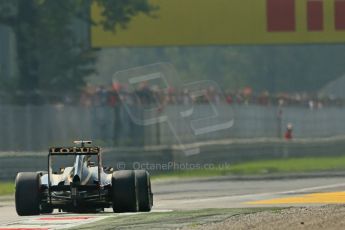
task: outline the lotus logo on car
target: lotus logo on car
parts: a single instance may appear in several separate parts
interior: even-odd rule
[[[53,147],[49,149],[49,152],[53,154],[57,154],[62,153],[60,154],[69,153],[76,153],[74,154],[83,153],[92,153],[96,154],[100,151],[98,147]]]

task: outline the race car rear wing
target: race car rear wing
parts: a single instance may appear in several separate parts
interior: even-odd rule
[[[86,147],[85,144],[91,144],[91,141],[76,141],[73,143],[77,144],[81,144],[81,146],[67,147],[53,147],[49,148],[48,161],[48,191],[49,203],[52,204],[52,191],[54,187],[51,185],[52,163],[52,156],[57,156],[78,155],[95,155],[97,156],[98,166],[98,183],[96,187],[98,188],[98,194],[100,200],[101,198],[101,188],[100,184],[101,176],[102,160],[101,155],[100,148],[95,146]]]

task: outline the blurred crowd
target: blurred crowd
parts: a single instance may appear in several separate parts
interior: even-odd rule
[[[324,96],[305,92],[287,93],[280,93],[272,94],[267,91],[255,92],[251,87],[247,87],[237,90],[230,90],[222,92],[211,86],[205,89],[195,90],[192,91],[186,88],[179,89],[171,87],[165,89],[161,89],[157,86],[151,86],[146,83],[139,84],[134,90],[130,90],[126,87],[116,83],[111,86],[91,86],[87,87],[82,91],[79,102],[83,106],[108,106],[113,107],[125,100],[126,103],[142,105],[158,104],[163,105],[179,104],[188,105],[198,103],[200,104],[212,102],[217,104],[224,103],[231,105],[249,105],[272,106],[290,106],[307,107],[311,109],[321,109],[325,106],[341,106],[345,105],[345,101],[331,96]]]
[[[211,86],[201,89],[175,88],[171,87],[163,89],[156,85],[151,86],[143,81],[132,89],[117,83],[105,86],[98,86],[90,85],[83,88],[80,92],[71,94],[60,92],[37,92],[25,93],[17,92],[11,95],[0,92],[0,104],[28,104],[43,105],[50,104],[63,106],[68,105],[88,107],[96,107],[103,106],[114,107],[118,105],[124,100],[128,104],[139,105],[155,105],[153,107],[179,104],[177,105],[204,104],[211,102],[216,104],[241,105],[278,106],[282,107],[291,106],[306,107],[312,109],[321,109],[324,107],[338,107],[345,106],[345,100],[331,95],[322,95],[315,93],[298,92],[292,93],[271,93],[267,91],[257,92],[250,87],[246,87],[236,90],[228,90],[221,92],[216,87]]]

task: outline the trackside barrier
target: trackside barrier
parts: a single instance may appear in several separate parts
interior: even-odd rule
[[[182,164],[186,163],[199,164],[214,164],[214,165],[227,163],[228,165],[256,160],[285,158],[292,157],[321,156],[340,156],[345,155],[345,137],[339,136],[340,137],[311,139],[298,139],[288,142],[273,138],[269,139],[255,139],[237,140],[229,139],[209,142],[197,143],[200,147],[200,153],[195,155],[188,156],[177,146],[159,146],[141,147],[103,148],[103,161],[104,166],[111,166],[115,169],[128,169],[142,167],[146,168],[153,174],[159,173],[163,170],[175,170],[172,168],[159,168],[159,165],[168,165],[172,163]],[[14,180],[16,173],[20,171],[41,171],[47,169],[47,152],[0,152],[0,180]],[[64,163],[61,157],[57,157],[56,160]]]

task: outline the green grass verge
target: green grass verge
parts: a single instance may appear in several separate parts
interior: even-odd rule
[[[14,193],[14,183],[10,182],[1,182],[0,185],[0,195],[10,195]]]
[[[193,177],[209,177],[214,176],[237,175],[263,175],[273,173],[296,173],[322,171],[336,171],[345,170],[345,155],[340,157],[314,157],[296,158],[292,158],[269,160],[256,161],[237,164],[234,165],[216,166],[212,168],[204,169],[187,170],[179,171],[174,171],[160,174],[156,175],[153,175],[153,179],[162,179],[174,177],[178,178]]]

